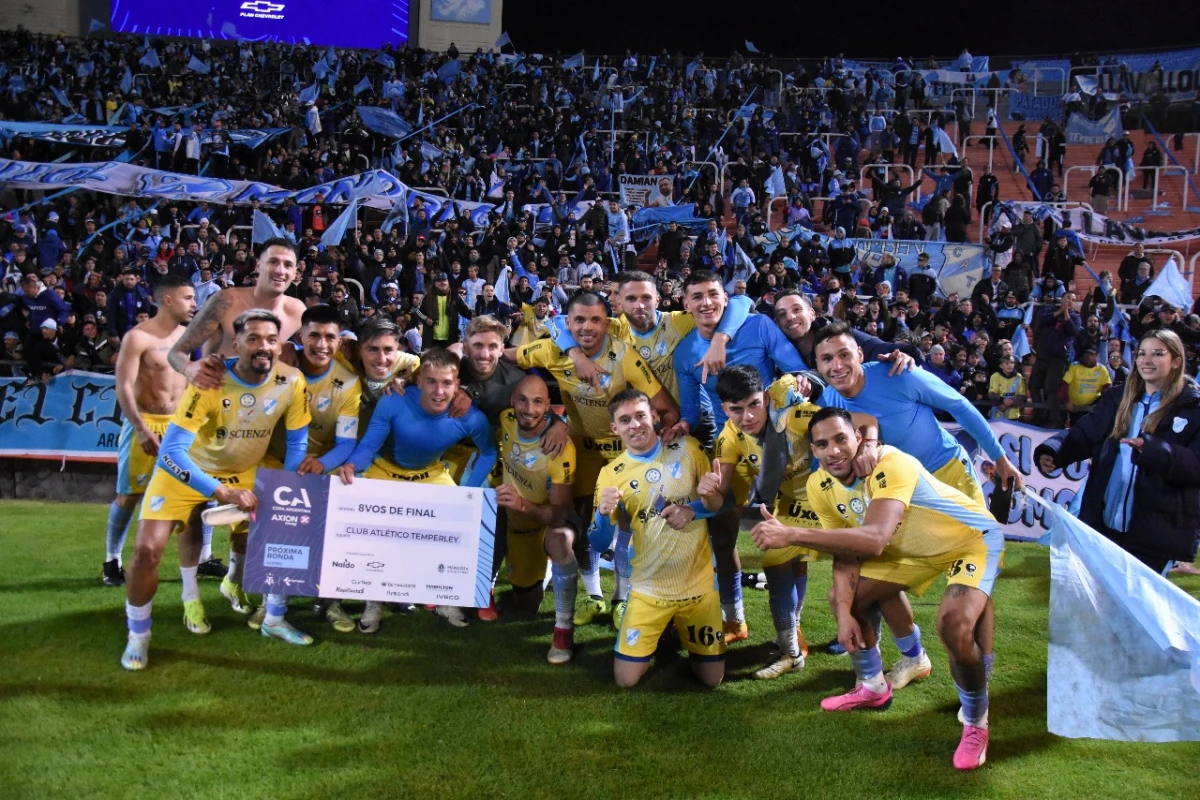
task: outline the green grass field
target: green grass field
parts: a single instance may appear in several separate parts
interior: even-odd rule
[[[427,612],[386,618],[379,635],[337,634],[295,603],[291,618],[318,638],[312,648],[292,648],[252,632],[218,595],[216,580],[201,583],[213,633],[201,638],[184,629],[174,553],[164,561],[150,668],[129,674],[117,664],[125,639],[124,592],[99,585],[106,507],[7,501],[0,504],[0,665],[0,796],[5,798],[178,797],[277,798],[659,798],[874,797],[1091,798],[1133,792],[1142,797],[1194,797],[1198,744],[1156,745],[1064,740],[1047,734],[1045,720],[1048,553],[1035,545],[1010,545],[1007,571],[997,587],[997,662],[992,688],[992,740],[988,765],[974,774],[957,774],[949,762],[960,732],[945,653],[932,634],[940,586],[913,603],[936,669],[932,678],[901,691],[889,712],[834,716],[819,710],[818,699],[853,682],[848,660],[813,654],[804,672],[766,683],[747,678],[765,657],[772,632],[765,592],[749,592],[751,642],[731,648],[727,684],[711,693],[690,679],[684,657],[655,665],[646,683],[626,693],[611,682],[613,632],[591,625],[576,634],[586,649],[573,665],[555,668],[544,662],[552,625],[550,597],[537,620],[507,618],[457,631]],[[825,641],[835,632],[823,599],[830,583],[828,566],[814,567],[804,625],[810,642]],[[747,568],[759,564],[752,547],[742,545]],[[1200,594],[1200,580],[1186,577],[1179,584]],[[888,639],[885,664],[897,656]]]

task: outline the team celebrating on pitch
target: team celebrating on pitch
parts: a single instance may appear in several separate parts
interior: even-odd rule
[[[631,688],[647,673],[655,652],[682,647],[699,682],[715,689],[725,677],[725,648],[748,637],[736,540],[744,515],[753,517],[751,538],[762,551],[776,650],[754,677],[767,681],[803,669],[808,650],[801,624],[809,570],[819,561],[832,563],[830,605],[839,635],[831,650],[848,653],[857,679],[850,691],[820,701],[828,712],[887,708],[895,692],[933,670],[907,599],[947,575],[936,624],[960,698],[963,732],[952,763],[964,771],[985,763],[988,740],[988,684],[993,664],[993,589],[1002,565],[1004,541],[967,454],[933,416],[944,411],[972,435],[995,465],[996,481],[1022,481],[979,411],[902,351],[836,321],[815,327],[816,312],[803,294],[785,290],[775,303],[774,317],[753,313],[745,297],[728,297],[719,277],[702,269],[686,277],[683,311],[660,312],[656,282],[646,273],[625,271],[601,293],[580,291],[547,327],[546,337],[507,349],[508,325],[487,315],[471,319],[459,347],[405,353],[403,333],[391,320],[375,318],[348,332],[330,306],[305,304],[285,294],[298,269],[294,245],[278,238],[262,246],[257,286],[220,290],[197,311],[192,283],[167,278],[154,289],[160,313],[135,327],[121,347],[117,368],[118,397],[124,413],[116,499],[110,511],[106,582],[127,584],[128,635],[121,666],[136,671],[149,665],[152,607],[162,553],[177,531],[185,626],[196,635],[211,631],[196,582],[205,548],[204,511],[217,503],[255,511],[255,472],[259,465],[307,474],[495,488],[499,508],[492,585],[506,563],[515,609],[536,614],[548,584],[555,600],[550,664],[568,664],[575,654],[574,627],[610,618],[616,631],[614,679]],[[286,619],[288,597],[271,593],[255,604],[243,589],[248,524],[233,524],[229,565],[219,591],[260,635],[300,646],[314,641]],[[326,599],[320,611],[337,632],[372,634],[380,629],[386,605],[371,601],[360,611]],[[128,573],[118,575],[124,532],[140,502],[140,517]],[[881,624],[886,621],[902,657],[886,672],[879,654]],[[617,587],[609,599],[602,592],[598,567],[605,556],[613,560]],[[466,609],[439,605],[433,610],[457,628],[468,625]],[[565,414],[556,415],[546,376],[556,381]],[[498,616],[494,605],[473,613],[486,622]]]

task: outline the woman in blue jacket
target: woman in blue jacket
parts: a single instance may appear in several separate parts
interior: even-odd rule
[[[1191,562],[1195,558],[1200,530],[1200,389],[1185,372],[1184,348],[1179,336],[1168,330],[1157,330],[1141,338],[1136,351],[1135,366],[1121,394],[1113,389],[1103,394],[1092,411],[1071,428],[1048,439],[1034,451],[1039,467],[1045,472],[1090,458],[1091,464],[1078,518],[1106,536],[1143,563],[1164,575],[1174,561]]]

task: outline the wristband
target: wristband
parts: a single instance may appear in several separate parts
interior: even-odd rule
[[[702,500],[696,500],[688,504],[688,507],[694,511],[696,519],[707,519],[715,516],[720,512],[716,511],[709,511],[704,505]]]

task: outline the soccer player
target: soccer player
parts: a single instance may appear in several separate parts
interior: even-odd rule
[[[324,474],[342,466],[357,444],[362,389],[358,375],[343,361],[336,358],[341,342],[342,326],[340,316],[328,305],[318,305],[305,309],[299,334],[301,346],[297,351],[298,365],[307,383],[310,417],[306,456],[297,471],[301,474]],[[286,441],[283,427],[276,428],[262,466],[280,469],[286,456]],[[324,614],[336,631],[353,632],[355,624],[336,599],[325,605]],[[261,626],[266,607],[261,607],[250,619],[250,628]]]
[[[715,415],[715,431],[721,431],[727,418],[716,394],[717,375],[698,365],[725,312],[727,297],[720,278],[709,270],[700,270],[691,274],[684,283],[685,306],[696,322],[696,328],[679,342],[674,355],[674,370],[678,379],[681,413],[680,422],[672,428],[664,428],[664,438],[669,441],[680,435],[693,435],[703,440],[709,438],[701,428],[702,409]],[[746,321],[726,349],[727,366],[750,365],[760,373],[765,385],[773,380],[777,371],[798,372],[806,369],[805,363],[769,318],[754,313]],[[710,522],[722,608],[726,645],[749,637],[742,600],[741,567],[736,547],[739,508],[732,507]],[[741,497],[749,494],[749,479],[743,476],[735,488],[735,495]]]
[[[575,468],[575,450],[569,439],[561,453],[552,458],[545,452],[542,440],[552,417],[548,388],[541,377],[530,374],[517,383],[512,395],[512,407],[500,415],[500,461],[502,480],[496,491],[496,499],[506,517],[505,535],[507,556],[511,570],[511,580],[518,610],[536,614],[542,600],[547,554],[552,560],[552,581],[555,599],[555,622],[552,646],[546,658],[551,664],[566,664],[574,654],[573,627],[578,571],[573,546],[576,530],[566,525],[572,506],[572,493]]]
[[[583,380],[575,371],[572,360],[553,342],[543,339],[505,353],[524,369],[539,367],[548,370],[558,381],[578,459],[574,491],[577,512],[582,519],[589,519],[596,478],[603,466],[619,456],[623,450],[621,439],[613,435],[608,413],[608,401],[630,385],[646,393],[663,423],[670,428],[678,418],[678,406],[658,381],[650,367],[628,343],[609,335],[610,321],[603,300],[594,293],[582,292],[571,299],[566,310],[568,330],[584,356],[603,365],[596,387]],[[576,550],[587,596],[575,617],[575,625],[587,624],[608,609],[601,590],[598,561],[581,536]],[[613,609],[614,625],[618,625],[625,606],[618,603]]]
[[[497,459],[497,448],[485,415],[471,407],[462,418],[453,418],[448,412],[459,389],[457,356],[443,348],[423,353],[416,387],[409,387],[404,394],[388,394],[379,400],[363,437],[338,472],[345,483],[352,483],[355,473],[367,478],[456,486],[443,459],[446,451],[461,439],[470,438],[480,453],[472,469],[458,485],[484,487]],[[382,603],[368,602],[358,628],[364,633],[377,632],[382,612]],[[468,624],[460,607],[436,606],[436,612],[457,628]],[[390,435],[393,446],[386,460],[376,458]]]
[[[185,623],[191,632],[204,635],[211,630],[200,599],[195,573],[199,554],[199,515],[211,498],[252,512],[258,503],[252,489],[258,464],[264,458],[273,428],[282,421],[288,434],[284,469],[297,470],[305,455],[309,417],[304,378],[297,369],[278,362],[281,321],[269,311],[256,309],[241,313],[233,325],[238,358],[226,362],[224,388],[203,389],[189,385],[161,442],[156,468],[147,487],[127,588],[128,644],[120,662],[126,669],[139,670],[147,666],[151,623],[151,602],[158,584],[158,568],[164,546],[176,526],[183,526],[180,548]],[[230,568],[220,590],[239,614],[252,611],[241,586],[248,526],[244,521],[235,526],[231,536]],[[311,644],[312,639],[285,621],[286,595],[267,594],[267,612],[259,633],[298,645]]]
[[[612,545],[618,513],[632,526],[632,586],[627,609],[620,626],[615,647],[614,678],[623,689],[636,685],[648,670],[650,659],[669,623],[673,622],[684,647],[689,651],[691,668],[702,684],[715,689],[724,678],[724,647],[719,596],[713,589],[713,559],[706,522],[728,502],[720,491],[720,479],[697,441],[688,436],[666,444],[656,431],[657,413],[646,394],[631,387],[615,395],[609,404],[612,432],[621,438],[624,452],[602,470],[596,482],[594,518],[588,534],[593,549],[603,551]]]
[[[125,578],[121,557],[130,522],[152,473],[163,435],[186,387],[186,380],[168,367],[165,354],[183,332],[183,328],[196,312],[195,289],[187,279],[176,276],[166,276],[153,289],[158,315],[130,329],[122,340],[116,363],[117,399],[124,417],[118,443],[118,468],[116,496],[110,507],[106,540],[106,558],[101,571],[105,586],[124,586]],[[218,563],[214,565],[223,578],[225,568]]]
[[[533,304],[523,303],[521,309],[522,318],[512,336],[513,345],[519,347],[549,336],[549,326],[553,317],[549,314],[550,308],[550,301],[546,296],[536,298]]]
[[[949,581],[939,607],[938,631],[947,651],[962,707],[963,733],[952,763],[960,770],[976,769],[985,762],[988,739],[988,671],[983,640],[991,641],[990,596],[1001,567],[1004,546],[1003,531],[984,505],[932,476],[916,458],[890,446],[878,447],[878,461],[867,479],[856,478],[853,462],[863,442],[848,412],[838,408],[822,408],[809,422],[813,456],[821,465],[807,480],[808,497],[822,527],[786,527],[763,508],[764,520],[751,531],[756,544],[765,549],[798,544],[834,554],[834,596],[839,640],[851,655],[858,683],[851,692],[822,700],[822,709],[838,711],[887,707],[892,699],[892,688],[883,674],[878,642],[879,602],[907,590],[924,593],[943,572]]]
[[[815,334],[818,328],[813,328],[819,317],[809,298],[796,289],[783,289],[776,298],[773,314],[776,323],[807,364],[815,364],[814,344]],[[863,350],[867,361],[889,361],[892,365],[891,374],[910,370],[924,360],[920,350],[914,346],[906,343],[898,344],[883,340],[856,329],[851,329],[851,335]]]
[[[980,412],[960,394],[924,369],[889,376],[887,364],[877,363],[864,364],[864,356],[844,321],[829,323],[815,334],[814,345],[817,369],[829,385],[815,402],[819,405],[836,407],[873,416],[878,422],[882,441],[916,458],[936,478],[973,499],[979,506],[988,507],[983,492],[968,456],[952,435],[937,422],[935,410],[947,412],[975,439],[995,465],[997,478],[1005,482],[1015,478],[1015,490],[1024,486],[1021,474],[1006,456],[996,436]],[[911,610],[900,616],[889,609],[884,611],[903,658],[889,672],[889,680],[896,689],[929,675],[933,666],[920,643],[920,631],[911,621]],[[991,657],[991,639],[983,639],[984,653]],[[992,611],[989,599],[986,612],[990,619]]]
[[[264,309],[273,313],[280,322],[280,341],[287,341],[298,331],[305,306],[303,302],[284,293],[293,285],[297,270],[297,251],[294,243],[284,238],[272,238],[264,242],[257,261],[258,279],[254,287],[228,288],[213,294],[193,318],[167,354],[167,360],[172,368],[186,377],[190,383],[200,389],[220,389],[224,383],[225,360],[236,355],[234,323],[247,309]],[[205,525],[201,561],[211,560],[211,528]],[[202,350],[202,358],[192,362],[192,353]]]

